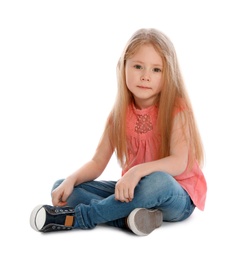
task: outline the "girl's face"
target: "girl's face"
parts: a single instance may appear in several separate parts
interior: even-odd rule
[[[125,72],[126,76],[126,83],[127,87],[133,95],[135,102],[136,107],[140,109],[146,108],[154,104],[157,96],[161,91],[163,82],[162,78],[163,64],[162,59],[153,46],[149,44],[141,46],[135,54],[130,58],[126,60]]]

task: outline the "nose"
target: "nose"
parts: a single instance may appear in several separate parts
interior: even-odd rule
[[[150,81],[151,80],[150,77],[149,73],[145,71],[144,72],[141,76],[141,81]]]

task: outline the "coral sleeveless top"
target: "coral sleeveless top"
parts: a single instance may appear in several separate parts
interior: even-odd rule
[[[133,104],[129,106],[127,114],[127,130],[128,160],[129,164],[122,172],[122,176],[132,167],[138,164],[146,162],[153,161],[158,159],[158,153],[160,144],[160,140],[159,136],[155,133],[155,129],[158,112],[158,108],[156,106],[152,106],[142,110],[136,109]],[[191,198],[196,207],[200,209],[200,210],[204,210],[205,202],[206,198],[207,186],[205,178],[202,171],[199,166],[197,162],[195,162],[192,168],[187,167],[185,171],[179,175],[174,177],[179,184],[185,189]]]

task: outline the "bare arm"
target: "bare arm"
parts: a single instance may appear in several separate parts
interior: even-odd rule
[[[102,137],[100,141],[93,157],[90,161],[85,164],[75,172],[67,178],[71,178],[73,181],[75,186],[79,184],[84,182],[93,180],[100,176],[104,170],[108,163],[113,153],[113,149],[112,148],[108,137],[106,133],[102,136]]]
[[[69,196],[73,190],[74,186],[84,182],[90,181],[95,179],[101,175],[108,163],[113,153],[113,149],[110,143],[107,133],[105,132],[102,137],[99,143],[94,155],[91,160],[86,163],[80,168],[76,171],[67,177],[52,193],[52,201],[53,205],[58,206],[62,206],[66,205],[66,201]]]

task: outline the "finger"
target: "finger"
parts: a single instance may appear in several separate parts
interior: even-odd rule
[[[123,190],[116,189],[115,194],[115,199],[118,200],[122,202],[126,202],[127,200],[123,194]]]
[[[130,196],[130,189],[129,188],[125,188],[123,191],[123,196],[122,200],[125,202],[130,202],[131,197]]]
[[[65,202],[67,201],[68,195],[64,194],[61,196],[61,197],[60,201]]]
[[[121,202],[125,202],[125,199],[124,192],[125,191],[121,190],[119,192],[119,199]]]
[[[120,196],[119,195],[119,191],[116,187],[115,192],[115,200],[119,200]]]
[[[57,203],[59,204],[56,206],[64,207],[62,206],[66,206],[67,202],[65,201],[61,201]]]
[[[66,202],[66,201],[62,199],[62,195],[60,195],[58,196],[55,192],[52,197],[52,202],[54,206],[63,206]]]
[[[134,190],[133,189],[129,189],[129,201],[133,201],[132,200],[134,197]]]
[[[126,199],[130,198],[129,197],[129,188],[125,188],[123,191],[123,197]]]
[[[55,207],[57,205],[59,201],[56,196],[55,197],[53,193],[52,199],[52,203]]]
[[[61,207],[66,205],[68,203],[65,201],[54,199],[52,199],[52,202],[53,206],[60,206]]]

